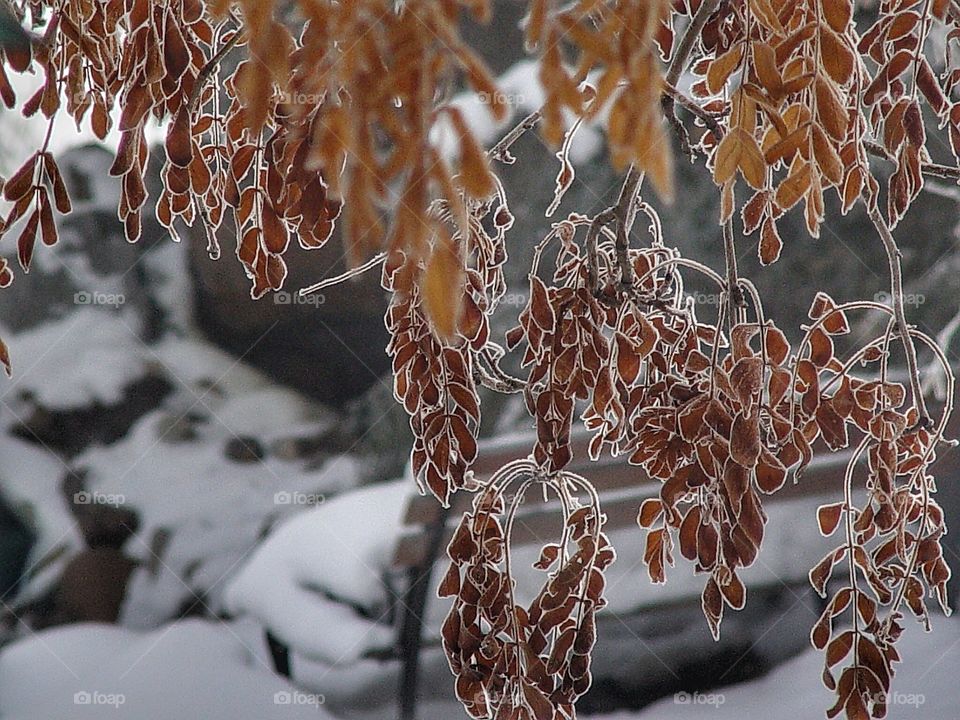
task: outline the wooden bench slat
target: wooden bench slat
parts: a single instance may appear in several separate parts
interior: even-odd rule
[[[616,485],[617,472],[620,478],[628,478],[632,483],[622,483],[612,499],[601,498],[601,509],[608,517],[604,527],[610,531],[634,524],[642,499],[656,495],[660,482],[652,482],[644,476],[631,478],[624,470],[640,471],[636,467],[610,464],[596,468],[610,477],[606,490],[612,490]],[[514,527],[513,544],[519,546],[546,538],[555,538],[559,529],[559,502],[553,497],[545,504],[538,493],[531,491],[517,516]],[[769,499],[774,502],[823,495],[832,491],[839,492],[842,476],[837,471],[845,465],[821,463],[810,468],[796,485],[790,481]],[[411,526],[408,533],[401,536],[395,551],[394,566],[404,568],[420,566],[426,559],[428,540],[419,526]],[[452,513],[441,546],[446,547],[460,518],[460,513]],[[863,482],[863,473],[858,473],[854,479],[860,486]]]

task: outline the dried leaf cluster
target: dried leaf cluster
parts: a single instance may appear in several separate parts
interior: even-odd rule
[[[590,656],[596,637],[595,612],[603,607],[604,571],[616,557],[601,528],[605,520],[590,482],[572,473],[543,473],[536,463],[519,460],[501,469],[476,496],[472,512],[465,514],[447,550],[451,563],[439,589],[440,595],[455,598],[442,628],[443,646],[456,679],[456,694],[472,718],[494,717],[545,720],[575,717],[574,702],[590,687]],[[535,567],[549,574],[547,581],[527,606],[516,599],[511,563],[511,535],[517,510],[528,490],[539,486],[558,495],[562,508],[562,533],[559,542],[545,545]]]
[[[960,107],[952,45],[960,38],[960,8],[951,0],[878,0],[862,18],[849,0],[527,0],[526,44],[539,61],[545,103],[487,152],[449,98],[459,86],[481,94],[495,119],[506,119],[505,97],[460,32],[462,17],[489,18],[489,0],[214,0],[0,0],[23,29],[23,38],[0,49],[0,101],[49,122],[45,144],[0,186],[10,208],[0,224],[0,236],[16,227],[19,264],[27,272],[37,241],[57,241],[56,217],[71,208],[50,144],[53,119],[62,111],[104,138],[117,118],[121,141],[112,173],[121,178],[120,216],[130,241],[138,239],[146,200],[147,121],[168,121],[157,219],[175,235],[181,224],[201,223],[214,258],[227,231],[257,297],[283,286],[290,237],[307,250],[325,245],[342,213],[344,247],[356,273],[382,263],[382,284],[392,295],[387,317],[396,396],[410,415],[417,481],[445,504],[457,489],[477,493],[448,550],[452,563],[440,590],[455,599],[442,636],[460,699],[474,718],[573,718],[575,701],[586,689],[605,569],[613,559],[596,493],[588,481],[567,471],[577,418],[591,432],[590,456],[622,455],[663,486],[638,509],[650,578],[662,583],[677,551],[705,575],[702,608],[715,637],[726,607],[740,609],[747,599],[740,572],[756,560],[768,521],[763,502],[822,451],[851,451],[841,498],[819,510],[820,529],[843,537],[809,577],[828,605],[811,638],[826,654],[824,681],[838,696],[828,716],[884,717],[904,605],[926,623],[928,593],[946,607],[947,568],[939,541],[946,530],[931,471],[953,402],[934,420],[921,390],[917,347],[941,363],[953,392],[952,370],[934,341],[907,324],[895,228],[931,175],[960,181]],[[869,300],[838,305],[818,294],[797,344],[765,317],[762,298],[736,267],[736,232],[758,233],[761,262],[776,262],[783,244],[777,221],[800,205],[809,234],[818,237],[832,191],[844,213],[862,201],[888,255],[892,308]],[[510,146],[538,124],[561,160],[551,217],[575,179],[568,152],[574,133],[587,121],[604,126],[611,162],[626,175],[617,203],[593,216],[568,211],[537,245],[526,304],[502,347],[491,336],[490,319],[506,292],[503,269],[513,217],[493,165],[514,162]],[[656,213],[640,197],[646,177],[664,200],[674,195],[670,131],[685,154],[702,154],[717,186],[727,265],[720,274],[665,245]],[[481,415],[480,388],[521,394],[537,431],[531,455],[481,484],[472,475]],[[511,527],[526,492],[537,485],[555,493],[562,507],[561,538],[543,548],[544,587],[529,603],[517,601],[510,561]],[[717,288],[717,317],[701,319],[683,286],[693,272]],[[850,313],[877,313],[888,320],[883,335],[858,345],[849,336]],[[32,97],[16,99],[7,73],[43,72],[43,84]],[[500,368],[506,351],[520,352],[523,379]],[[638,243],[631,230],[641,212],[650,219],[650,240]],[[450,129],[458,140],[453,157],[441,154],[438,136]],[[932,162],[933,143],[951,150],[953,167]],[[889,365],[903,359],[909,382],[893,382]],[[0,287],[13,281],[12,267],[0,258]],[[946,38],[942,59],[932,53],[934,32]],[[693,80],[689,95],[678,88],[685,74]]]

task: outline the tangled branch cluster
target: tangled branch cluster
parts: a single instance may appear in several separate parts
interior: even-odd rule
[[[591,433],[590,456],[623,455],[663,486],[638,509],[650,578],[663,583],[676,549],[706,576],[701,605],[715,637],[726,607],[743,608],[747,593],[738,573],[757,558],[767,522],[763,501],[808,465],[816,451],[851,450],[841,499],[819,508],[820,529],[844,538],[810,573],[813,588],[829,599],[811,639],[826,655],[824,681],[838,696],[828,716],[884,717],[904,606],[927,623],[926,595],[934,594],[946,610],[948,571],[939,542],[946,529],[930,472],[953,405],[933,419],[921,391],[916,347],[932,353],[953,385],[951,368],[934,341],[907,324],[895,228],[930,176],[960,180],[960,107],[952,45],[960,36],[960,7],[952,0],[880,0],[856,21],[852,0],[529,0],[525,43],[538,58],[545,102],[486,153],[461,111],[447,101],[458,85],[481,95],[498,121],[509,111],[484,64],[459,34],[463,14],[487,20],[489,0],[213,0],[0,0],[3,29],[0,100],[49,122],[45,143],[1,187],[9,207],[0,234],[16,229],[19,265],[28,272],[38,234],[46,245],[57,242],[56,214],[70,212],[70,202],[49,147],[54,118],[63,111],[104,139],[116,120],[121,140],[112,173],[122,178],[119,214],[131,242],[140,236],[148,155],[144,128],[149,119],[168,121],[157,218],[174,234],[181,223],[203,225],[213,258],[226,229],[257,297],[284,285],[289,238],[308,249],[324,246],[341,216],[351,275],[378,265],[392,298],[387,317],[396,396],[410,414],[417,481],[445,504],[457,489],[478,493],[448,550],[452,563],[440,589],[455,600],[442,635],[460,699],[474,718],[573,718],[575,701],[588,687],[595,612],[603,606],[603,571],[613,560],[596,494],[588,480],[567,472],[577,416]],[[820,293],[796,346],[768,319],[756,288],[736,270],[737,229],[759,235],[760,261],[773,264],[782,250],[778,221],[801,202],[807,231],[818,237],[831,191],[844,213],[862,201],[888,256],[892,307],[866,301],[838,305]],[[575,175],[566,150],[585,121],[603,126],[612,163],[626,174],[617,203],[592,217],[574,212],[555,222],[535,250],[527,304],[502,348],[491,336],[490,318],[506,291],[503,270],[513,218],[493,165],[514,160],[510,146],[538,124],[561,158],[553,215]],[[665,245],[656,213],[640,197],[645,177],[664,200],[674,192],[669,130],[686,154],[703,156],[717,186],[726,262],[721,274]],[[538,433],[530,456],[481,484],[471,475],[481,418],[480,387],[522,395]],[[545,545],[538,564],[548,578],[530,605],[517,602],[510,562],[511,524],[526,490],[540,484],[560,497],[563,519],[561,541]],[[717,317],[699,319],[683,285],[692,272],[717,286]],[[882,336],[850,349],[848,314],[876,313],[888,321]],[[43,72],[44,83],[31,98],[17,100],[7,73]],[[523,379],[505,373],[500,360],[514,348],[522,352]],[[631,230],[638,214],[649,217],[650,240],[637,246]],[[933,141],[951,149],[953,166],[931,161]],[[448,130],[458,139],[454,156],[442,154],[438,138]],[[903,357],[908,382],[891,380],[891,358]],[[929,50],[934,32],[946,38],[942,59]],[[14,280],[8,261],[0,260],[0,287]],[[862,473],[867,490],[862,502],[852,489]]]

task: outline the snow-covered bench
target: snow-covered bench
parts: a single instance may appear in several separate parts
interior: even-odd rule
[[[415,715],[419,659],[423,638],[423,619],[427,614],[428,599],[435,584],[432,570],[443,553],[463,512],[471,507],[472,495],[460,492],[452,498],[449,508],[444,508],[431,496],[413,496],[407,506],[392,562],[396,571],[407,576],[407,588],[402,602],[398,646],[402,666],[399,693],[400,720],[411,720]],[[574,460],[568,469],[589,478],[598,491],[602,509],[607,518],[604,528],[608,532],[630,527],[637,531],[636,522],[639,506],[645,498],[656,496],[661,482],[647,477],[640,468],[627,464],[626,459],[604,456],[594,462],[589,460],[587,449],[589,436],[582,432],[572,438]],[[819,454],[807,469],[801,483],[790,482],[766,501],[777,503],[839,492],[850,453]],[[543,538],[554,537],[557,528],[559,504],[555,497],[545,501],[532,492],[521,506],[512,533],[513,546],[540,545]],[[517,436],[482,443],[473,469],[476,477],[482,480],[510,461],[527,455],[533,443],[533,436]],[[752,587],[806,585],[809,566],[801,556],[784,572],[782,568]],[[680,595],[675,592],[664,593],[661,599],[645,603],[645,607],[667,607],[699,600],[699,584],[686,584]]]

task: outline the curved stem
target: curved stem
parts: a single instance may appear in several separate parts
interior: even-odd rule
[[[880,237],[887,255],[891,282],[891,295],[898,333],[904,346],[909,374],[912,393],[919,412],[918,424],[923,427],[929,427],[931,419],[927,410],[920,381],[916,350],[912,341],[910,329],[905,317],[902,277],[901,254],[894,238],[879,208],[865,199],[868,214]]]

